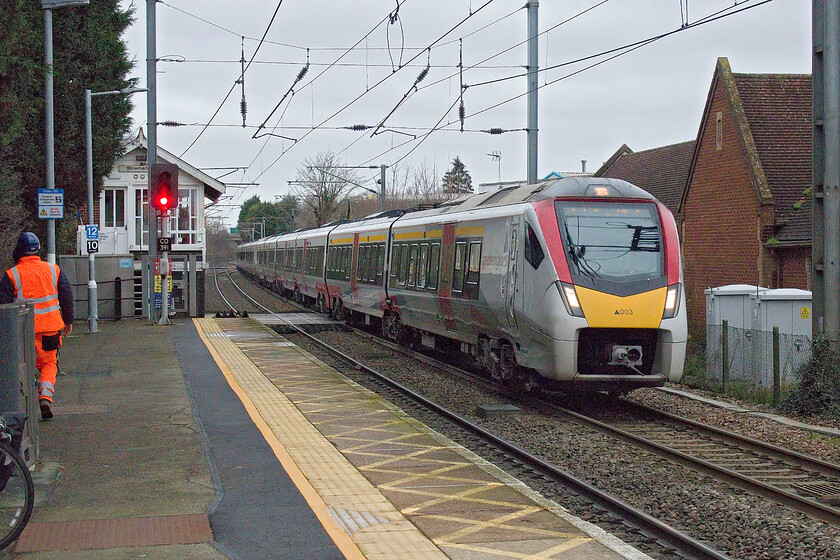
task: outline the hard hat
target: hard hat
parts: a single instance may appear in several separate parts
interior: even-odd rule
[[[17,244],[14,253],[21,256],[34,255],[40,253],[40,242],[37,236],[31,232],[22,232],[17,239]]]

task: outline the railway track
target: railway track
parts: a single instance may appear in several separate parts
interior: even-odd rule
[[[684,558],[697,559],[726,559],[726,555],[636,508],[622,500],[596,487],[507,440],[496,435],[461,415],[439,405],[413,390],[355,359],[336,348],[286,321],[299,334],[329,353],[350,364],[351,368],[372,376],[381,384],[453,423],[466,432],[479,439],[513,461],[525,465],[530,469],[535,470],[543,477],[549,477],[587,499],[613,516],[613,523],[621,522],[637,533],[638,543],[656,549],[661,547],[660,554],[666,556],[676,554]],[[431,358],[404,349],[370,335],[365,336],[392,351],[407,353],[437,367],[449,368],[452,372],[458,370]],[[223,271],[231,285],[254,306],[260,308],[284,321],[283,315],[268,308],[246,293],[230,276],[229,271]],[[218,281],[218,274],[216,288],[221,291]]]
[[[671,461],[693,469],[825,522],[840,527],[840,466],[774,445],[635,403],[621,401],[621,415],[614,408],[606,419],[602,410],[584,413],[552,404],[547,405],[594,429],[652,452]]]
[[[840,527],[840,466],[774,445],[628,401],[620,401],[621,414],[603,415],[605,409],[615,410],[616,401],[611,401],[609,407],[604,407],[602,401],[585,412],[557,405],[553,395],[543,398],[527,399],[530,404],[564,414],[593,429],[656,454],[666,459],[820,520]],[[428,363],[499,390],[484,378],[362,332],[371,341]]]

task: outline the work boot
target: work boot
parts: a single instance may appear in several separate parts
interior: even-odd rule
[[[53,418],[53,414],[50,407],[51,402],[45,399],[40,399],[39,403],[40,405],[41,418],[44,420],[48,420]]]

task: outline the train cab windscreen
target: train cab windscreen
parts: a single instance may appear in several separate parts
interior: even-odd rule
[[[631,283],[657,281],[664,278],[664,259],[661,227],[656,206],[648,203],[619,203],[576,201],[557,201],[555,205],[562,239],[571,274],[576,280],[594,287],[604,283]]]

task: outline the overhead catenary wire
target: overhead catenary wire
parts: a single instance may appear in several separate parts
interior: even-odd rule
[[[244,78],[244,74],[250,66],[263,44],[268,33],[275,20],[283,1],[284,0],[279,0],[272,16],[260,41],[247,65],[242,72],[243,80]],[[212,122],[218,114],[234,90],[238,82],[234,82],[231,88],[218,107],[208,122],[208,124]],[[186,149],[181,153],[179,157],[183,157],[195,144],[207,129],[205,126],[199,133]]]
[[[573,64],[577,62],[581,62],[586,60],[590,60],[598,56],[605,56],[605,53],[600,53],[597,55],[592,55],[583,59],[581,59],[551,66],[546,65],[546,67],[540,70],[545,72]],[[342,128],[352,130],[354,129],[351,127],[334,127],[321,124],[320,126],[302,127],[291,127],[287,126],[283,128],[306,130],[313,131],[318,129],[331,130]],[[645,40],[636,42],[636,43],[615,49],[612,49],[608,52],[619,52],[620,49],[624,49],[631,53],[630,49],[636,50],[632,47],[638,46],[640,48],[656,37],[653,37]],[[418,130],[428,131],[429,133],[433,133],[447,130],[443,128],[452,124],[451,122],[444,125],[439,124],[431,128],[420,127],[416,127],[412,130]],[[479,112],[473,114],[472,116],[489,111],[503,104],[512,101],[513,101],[514,97],[499,104],[497,104],[484,108]],[[552,80],[551,83],[544,84],[547,86],[568,78],[589,68],[594,67],[594,65],[574,73],[560,77],[556,80]],[[393,147],[392,149],[385,152],[386,154],[395,150],[399,151],[401,146],[409,145],[418,140],[418,139],[408,139],[410,140]],[[411,130],[409,127],[400,127],[392,126],[389,128],[406,131],[407,130]],[[483,83],[473,83],[468,87],[477,87],[484,84]],[[514,79],[519,76],[510,76],[502,79]],[[466,130],[466,132],[481,132],[478,130]],[[745,4],[748,2],[736,2],[736,5]],[[754,6],[749,7],[756,7],[767,2],[763,2]],[[606,60],[599,62],[600,65],[608,61]],[[690,27],[695,26],[696,22],[693,22]],[[421,143],[426,137],[419,139]],[[493,81],[488,81],[487,85],[489,85]],[[435,68],[439,66],[432,65],[431,67]],[[425,89],[421,85],[420,90]],[[360,126],[368,126],[366,125],[357,125]],[[728,8],[726,9],[730,10],[733,8]],[[314,120],[312,125],[315,125]],[[400,158],[401,161],[404,158]],[[614,57],[609,59],[612,60]],[[405,66],[408,67],[407,63]],[[664,36],[668,34],[663,34]],[[522,96],[517,96],[517,98]],[[733,14],[737,12],[733,12]]]
[[[341,108],[333,113],[316,126],[315,130],[354,104],[368,93],[387,80],[397,74],[399,70],[383,78],[364,92],[360,94]],[[472,17],[494,2],[494,0],[487,0],[476,10],[471,12],[469,15],[462,19],[427,47],[430,48],[437,44]],[[257,179],[263,175],[277,163],[289,150],[282,151],[282,153],[257,175]],[[410,59],[408,63],[412,62],[417,58],[422,55],[422,51]],[[300,140],[304,139],[311,132],[307,132]]]
[[[639,41],[623,46],[586,57],[587,60],[612,53],[617,53],[604,60],[596,62],[584,68],[547,82],[539,87],[539,89],[552,85],[636,50],[661,39],[682,31],[695,28],[755,8],[773,1],[774,0],[764,0],[749,6],[742,6],[753,0],[745,0],[708,15],[686,26]],[[414,139],[408,140],[381,153],[367,161],[373,161],[385,157],[388,153],[414,142],[419,142],[410,151],[395,161],[394,164],[398,163],[403,160],[414,151],[432,134],[443,130],[451,126],[457,125],[460,121],[450,121],[444,124],[440,124],[448,113],[452,112],[454,104],[446,110],[439,122],[427,132]],[[471,114],[467,118],[482,114],[526,96],[526,92],[484,108]],[[740,6],[738,10],[730,11]],[[559,67],[564,65],[555,65]]]

